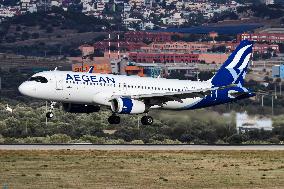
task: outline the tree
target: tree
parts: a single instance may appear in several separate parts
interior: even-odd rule
[[[27,40],[30,38],[30,34],[27,32],[23,32],[21,36],[21,40],[24,40],[22,41]]]
[[[64,143],[69,143],[71,141],[71,137],[65,134],[55,134],[51,136],[50,139],[50,143],[57,143],[55,144]]]
[[[40,38],[39,37],[39,33],[32,33],[31,37],[34,39]]]
[[[8,36],[6,38],[6,42],[8,43],[12,43],[16,42],[16,37],[13,35]]]
[[[16,31],[21,31],[22,30],[21,26],[17,26],[16,29]]]
[[[53,33],[53,27],[49,26],[46,28],[46,33]]]
[[[235,134],[233,135],[229,137],[228,136],[227,142],[229,142],[231,144],[241,144],[243,141],[242,135],[238,134]]]

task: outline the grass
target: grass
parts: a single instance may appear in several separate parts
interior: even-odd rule
[[[284,188],[284,151],[214,151],[184,152],[180,151],[174,152],[152,152],[98,151],[71,151],[65,150],[63,151],[0,151],[0,187],[17,188],[25,189],[30,188],[52,189],[63,188],[147,188],[257,188]]]

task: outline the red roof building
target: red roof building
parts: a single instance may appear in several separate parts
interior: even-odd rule
[[[144,46],[146,46],[146,44],[142,42],[138,43],[136,42],[120,41],[119,44],[119,50],[122,51],[130,51],[139,49]],[[115,48],[117,51],[118,47],[118,42],[112,42],[108,43],[110,42],[106,40],[104,41],[97,42],[94,44],[94,48],[97,50],[99,50],[106,51],[110,49],[108,48]]]
[[[170,53],[172,52],[166,53],[153,53],[135,52],[130,52],[129,55],[129,59],[135,62],[142,63],[176,63],[174,62],[181,63],[188,63],[197,62],[198,60],[199,55],[197,54],[193,54],[175,53]]]
[[[152,42],[168,42],[172,41],[171,38],[174,35],[178,35],[173,33],[159,32],[145,32],[137,31],[135,32],[128,32],[124,34],[125,41],[134,42],[143,42],[147,41]]]
[[[238,35],[237,39],[239,43],[242,40],[247,40],[245,39],[252,41],[260,42],[277,43],[283,43],[284,41],[284,34],[280,33],[252,33],[254,34],[248,33],[245,33]]]

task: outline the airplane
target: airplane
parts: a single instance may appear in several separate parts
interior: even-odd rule
[[[56,102],[61,102],[64,111],[72,113],[86,113],[99,112],[101,106],[107,106],[112,112],[108,119],[109,124],[120,124],[120,119],[119,114],[144,114],[140,121],[144,125],[151,125],[153,122],[153,118],[147,114],[152,109],[183,110],[189,110],[202,108],[232,102],[243,99],[252,97],[256,95],[254,92],[244,87],[244,79],[246,75],[252,52],[253,43],[247,40],[243,40],[228,58],[213,77],[206,81],[196,81],[172,79],[119,75],[92,73],[92,69],[88,72],[83,72],[61,71],[57,70],[40,72],[35,74],[19,86],[19,92],[24,95],[35,98],[50,101],[50,109],[46,114],[47,119],[54,116],[53,110]]]

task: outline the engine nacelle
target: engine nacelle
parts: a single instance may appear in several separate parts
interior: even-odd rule
[[[70,113],[88,113],[99,112],[100,110],[100,106],[89,105],[81,104],[64,103],[63,104],[63,110]]]
[[[143,113],[147,110],[146,107],[145,103],[141,101],[128,98],[116,98],[111,101],[111,108],[113,112],[121,114],[138,114]]]

